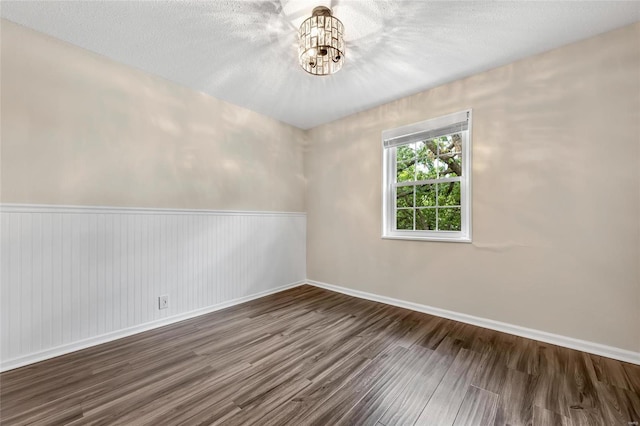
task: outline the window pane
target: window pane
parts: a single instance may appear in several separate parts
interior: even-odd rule
[[[463,172],[462,167],[462,153],[450,153],[439,156],[437,161],[441,166],[440,173],[440,177],[451,177],[462,176]]]
[[[414,199],[414,186],[403,186],[396,188],[396,207],[413,207]]]
[[[458,153],[462,151],[462,137],[460,133],[449,135],[441,137],[434,139],[438,149],[438,155],[448,154],[451,153],[458,152]]]
[[[397,167],[396,182],[415,181],[415,162],[410,163],[406,163],[398,162]]]
[[[416,230],[436,230],[436,209],[432,208],[425,209],[416,209]]]
[[[458,153],[462,152],[462,135],[463,134],[460,133],[449,136],[452,138],[453,147],[451,147],[450,151],[453,152],[458,152]]]
[[[415,157],[415,144],[411,144],[398,146],[396,152],[397,163],[404,162],[410,162],[414,161]]]
[[[443,136],[435,139],[434,140],[435,143],[437,147],[437,154],[443,153],[447,152],[447,147],[450,143],[449,138],[448,136]]]
[[[436,184],[427,184],[423,185],[416,186],[416,207],[436,206]]]
[[[413,223],[413,209],[397,209],[396,212],[396,229],[401,230],[414,230]]]
[[[437,179],[437,172],[435,163],[436,157],[434,153],[428,149],[426,147],[423,143],[419,142],[423,146],[417,153],[417,171],[416,180]]]
[[[448,182],[438,184],[438,206],[460,206],[460,182]]]
[[[447,172],[448,168],[448,167],[447,163],[439,158],[435,158],[437,159],[433,162],[437,170],[438,176],[440,178],[445,177],[445,173]]]
[[[430,140],[426,140],[422,143],[424,144],[424,149],[426,153],[434,157],[438,155],[438,151],[437,144],[435,139],[428,139]]]
[[[460,208],[442,208],[438,210],[438,230],[445,231],[461,231],[461,212]]]

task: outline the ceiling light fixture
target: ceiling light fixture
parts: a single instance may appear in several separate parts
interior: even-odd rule
[[[313,9],[311,17],[307,19],[301,24],[299,32],[299,61],[302,68],[309,73],[315,75],[329,75],[338,71],[342,68],[344,61],[344,42],[343,38],[344,28],[342,22],[338,19],[332,16],[329,8],[320,6]]]

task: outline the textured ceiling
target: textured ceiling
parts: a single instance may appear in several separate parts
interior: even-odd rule
[[[304,129],[310,128],[383,103],[638,21],[640,17],[640,2],[587,1],[547,2],[352,0],[278,0],[262,1],[221,1],[146,2],[138,1],[1,1],[2,17],[137,68]],[[317,4],[329,6],[345,26],[346,55],[344,69],[328,78],[308,75],[297,65],[296,28]]]

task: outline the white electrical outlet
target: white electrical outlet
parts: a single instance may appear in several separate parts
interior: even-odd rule
[[[168,295],[158,296],[159,308],[160,309],[164,309],[168,308]]]

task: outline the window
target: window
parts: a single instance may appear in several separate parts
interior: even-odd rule
[[[383,132],[383,238],[471,242],[471,110],[460,112]]]

